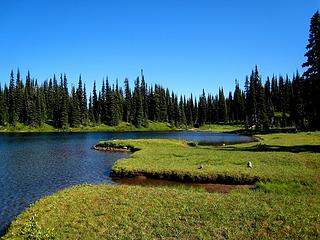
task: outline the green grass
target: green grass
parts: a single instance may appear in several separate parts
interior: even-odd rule
[[[177,140],[116,140],[111,143],[122,146],[130,145],[142,149],[132,154],[129,158],[117,161],[112,170],[123,175],[141,173],[146,173],[156,177],[175,175],[183,179],[243,181],[250,179],[259,180],[254,190],[244,189],[235,190],[228,194],[206,192],[201,189],[182,187],[152,187],[93,185],[85,185],[73,187],[44,198],[32,205],[13,222],[3,239],[47,239],[51,238],[60,239],[320,239],[320,132],[307,133],[258,135],[261,141],[236,145],[218,146],[201,146]],[[252,161],[254,167],[250,170],[246,166],[247,161]],[[203,165],[203,169],[198,169],[198,165]]]
[[[292,183],[296,183],[311,187],[318,186],[320,167],[320,132],[315,133],[281,134],[259,135],[258,137],[262,139],[260,142],[255,142],[235,145],[219,146],[190,146],[186,141],[170,140],[116,140],[115,142],[125,145],[132,145],[142,150],[134,153],[128,158],[119,160],[113,165],[112,174],[120,176],[129,176],[142,174],[147,176],[159,178],[163,177],[184,180],[213,182],[250,183],[259,181],[263,182]],[[250,160],[253,164],[253,169],[247,168],[247,164]],[[198,169],[201,164],[203,169]]]
[[[166,187],[156,188],[148,188],[129,186],[88,185],[75,187],[61,191],[51,196],[43,198],[28,209],[14,221],[4,239],[28,237],[31,233],[39,239],[48,239],[49,237],[57,239],[227,239],[318,239],[320,235],[320,222],[319,218],[320,208],[320,201],[319,194],[297,195],[279,194],[260,192],[233,192],[229,194],[215,194],[185,189],[179,189]]]
[[[60,131],[69,132],[114,132],[137,131],[171,131],[180,129],[167,123],[149,121],[147,127],[142,127],[138,128],[133,125],[129,123],[123,122],[116,126],[109,126],[104,124],[100,124],[83,126],[75,128],[59,129],[55,128],[48,124],[44,124],[40,127],[32,127],[28,126],[18,123],[14,126],[12,125],[4,126],[0,126],[0,132],[62,132]]]
[[[59,131],[50,125],[44,124],[40,127],[35,127],[27,126],[23,124],[19,123],[18,122],[15,126],[11,125],[5,126],[0,126],[0,132],[52,132]]]
[[[137,131],[171,131],[180,130],[203,131],[224,132],[228,132],[237,131],[243,129],[243,126],[239,125],[215,124],[205,125],[198,128],[192,128],[185,126],[177,127],[168,123],[160,122],[148,121],[148,126],[144,127],[136,128],[133,124],[125,122],[121,122],[116,126],[110,126],[103,124],[92,124],[80,126],[81,127],[62,129],[58,129],[48,124],[44,124],[40,127],[34,127],[28,126],[18,123],[15,126],[11,125],[4,126],[0,126],[0,132],[62,132],[60,131],[69,132],[114,132]]]
[[[205,124],[207,125],[200,126],[199,129],[195,129],[198,130],[203,131],[220,132],[232,132],[242,130],[244,129],[244,126],[242,125],[237,125],[219,124]]]

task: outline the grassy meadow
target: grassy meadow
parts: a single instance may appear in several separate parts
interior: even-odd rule
[[[153,177],[161,177],[192,181],[212,181],[236,183],[256,183],[256,189],[237,189],[227,194],[219,193],[209,193],[201,188],[177,187],[155,187],[95,185],[82,185],[66,189],[38,201],[20,215],[11,225],[3,239],[31,238],[36,239],[186,239],[320,239],[320,132],[308,133],[258,135],[260,141],[235,145],[217,146],[204,146],[177,140],[120,140],[112,141],[113,146],[133,146],[140,149],[127,158],[119,160],[113,165],[113,174],[121,176],[129,176],[142,174]],[[247,161],[253,162],[253,168],[246,168]]]
[[[65,129],[54,128],[53,126],[47,124],[43,124],[39,127],[26,126],[26,125],[19,123],[15,124],[17,125],[0,126],[0,132],[114,132],[137,131],[169,131],[181,129],[167,123],[159,122],[148,121],[148,126],[138,128],[133,125],[134,124],[123,122],[116,126],[110,126],[103,124],[93,124],[85,125],[78,127],[74,128],[70,127]]]
[[[34,127],[25,125],[20,123],[16,123],[15,125],[0,126],[0,133],[11,132],[115,132],[138,131],[174,131],[178,130],[195,131],[204,131],[225,132],[229,132],[241,130],[243,129],[243,125],[211,124],[204,125],[199,128],[193,128],[189,126],[182,126],[178,127],[174,125],[167,123],[162,122],[148,121],[147,126],[143,126],[139,128],[135,127],[133,124],[125,122],[121,122],[116,126],[110,126],[103,124],[92,124],[84,125],[74,128],[70,127],[65,129],[54,128],[54,127],[48,124],[43,124],[39,127]]]

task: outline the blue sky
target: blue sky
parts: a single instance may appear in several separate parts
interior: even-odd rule
[[[208,92],[217,93],[219,87],[224,87],[226,91],[233,90],[235,78],[243,88],[245,76],[250,73],[252,68],[257,64],[264,80],[267,75],[278,74],[291,74],[297,70],[302,72],[301,65],[304,61],[305,47],[307,43],[310,18],[320,7],[320,0],[241,0],[212,1],[208,0],[157,0],[153,1],[97,0],[84,1],[80,0],[28,0],[0,0],[0,83],[8,83],[10,70],[20,68],[23,77],[29,68],[31,75],[41,82],[55,74],[66,73],[70,86],[77,83],[79,73],[91,91],[94,79],[100,87],[102,78],[108,75],[111,82],[118,78],[121,85],[127,76],[132,84],[143,68],[147,83],[158,83],[180,94],[200,94],[203,88]]]

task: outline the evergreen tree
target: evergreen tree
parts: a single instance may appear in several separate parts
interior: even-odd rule
[[[304,106],[303,91],[303,87],[304,83],[302,78],[299,74],[298,71],[295,76],[294,75],[292,83],[293,85],[293,95],[295,96],[293,100],[292,109],[292,113],[295,124],[297,128],[302,129],[305,127],[304,120]]]
[[[144,116],[143,119],[143,125],[146,126],[148,117],[148,113],[147,92],[147,86],[145,82],[143,71],[142,69],[141,71],[141,93],[143,109]]]
[[[264,130],[268,130],[269,128],[269,123],[267,115],[265,99],[265,93],[260,77],[258,76],[256,87],[257,91],[257,129]]]
[[[10,75],[9,92],[9,123],[13,125],[15,125],[15,124],[17,120],[16,108],[15,103],[15,87],[14,74],[12,70]]]
[[[309,121],[310,127],[315,128],[320,128],[320,102],[318,99],[318,95],[320,91],[320,77],[319,79],[320,73],[320,14],[318,10],[311,18],[308,43],[306,47],[307,51],[305,54],[305,56],[307,59],[305,63],[301,66],[306,68],[306,69],[303,75],[306,81],[306,94],[307,92],[306,98],[307,102],[306,103],[306,109]]]
[[[17,116],[17,120],[20,122],[23,122],[23,87],[24,89],[20,74],[20,70],[18,68],[16,76],[16,81],[15,98],[15,111]]]
[[[142,98],[140,89],[140,82],[139,77],[138,77],[135,82],[135,86],[133,94],[133,124],[137,127],[139,128],[142,125],[144,116],[142,102]]]
[[[123,113],[123,121],[128,122],[130,122],[131,104],[132,99],[131,98],[131,91],[129,86],[129,82],[127,78],[126,78],[124,82],[125,94],[124,98]]]
[[[186,108],[185,103],[185,99],[182,98],[182,96],[180,96],[179,107],[180,117],[181,115],[180,120],[180,125],[184,125],[184,127],[187,123],[185,111]]]
[[[77,104],[78,102],[80,113],[79,111],[80,117],[80,123],[83,124],[86,122],[86,103],[83,102],[84,98],[84,91],[82,87],[82,80],[81,75],[79,75],[78,86],[77,91],[76,89],[77,100]]]
[[[273,125],[274,119],[274,109],[272,101],[271,90],[271,83],[269,77],[267,77],[267,78],[264,89],[265,93],[265,98],[266,112],[268,119],[268,123],[269,121],[270,125]]]
[[[58,127],[65,129],[66,127],[67,129],[69,125],[68,112],[69,107],[68,106],[68,96],[67,79],[65,74],[64,74],[63,78],[61,73],[60,80],[59,92],[60,102],[60,126]]]
[[[218,114],[219,114],[218,121],[221,122],[225,122],[227,117],[227,113],[226,104],[223,88],[222,88],[220,89],[219,90],[218,111],[219,111]]]
[[[206,99],[204,88],[203,91],[203,92],[199,99],[199,108],[198,112],[199,110],[198,117],[198,122],[200,126],[206,123],[206,116],[207,118],[206,114],[207,110]]]
[[[94,81],[92,96],[91,103],[92,106],[93,122],[98,123],[100,122],[100,117],[98,111],[98,100],[96,88],[96,82]]]
[[[72,87],[71,93],[70,106],[70,118],[69,116],[70,122],[70,126],[73,127],[77,127],[80,125],[81,121],[81,114],[79,99],[81,102],[82,98],[82,95],[80,99],[78,90],[76,93],[75,87]],[[78,89],[79,91],[79,88]]]
[[[7,108],[5,102],[5,92],[2,88],[0,83],[0,125],[4,126],[5,125],[7,124],[7,114],[8,116]]]

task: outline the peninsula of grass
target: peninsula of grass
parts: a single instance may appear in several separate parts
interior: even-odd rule
[[[111,175],[119,177],[130,177],[143,175],[152,178],[162,178],[182,181],[227,183],[234,184],[244,184],[260,182],[267,183],[287,183],[312,187],[316,186],[320,179],[320,132],[315,132],[311,133],[283,134],[276,134],[262,135],[256,136],[261,140],[257,142],[223,146],[202,146],[184,141],[174,140],[115,140],[111,143],[123,146],[133,146],[141,150],[134,153],[129,157],[124,159],[118,160],[112,167]],[[252,162],[253,168],[247,168],[247,162]],[[98,144],[106,144],[104,141]]]
[[[209,193],[200,188],[176,187],[153,187],[97,185],[82,185],[66,189],[38,201],[20,215],[11,225],[3,239],[201,239],[320,239],[320,131],[310,133],[258,135],[262,141],[235,145],[219,146],[201,146],[183,141],[173,140],[118,140],[107,143],[115,147],[131,146],[141,149],[125,159],[118,160],[113,167],[113,173],[122,176],[133,176],[137,174],[144,174],[154,177],[178,176],[181,180],[204,181],[230,181],[236,183],[251,181],[256,183],[256,189],[237,189],[227,194],[219,193]],[[253,168],[247,168],[247,161],[253,162]]]

